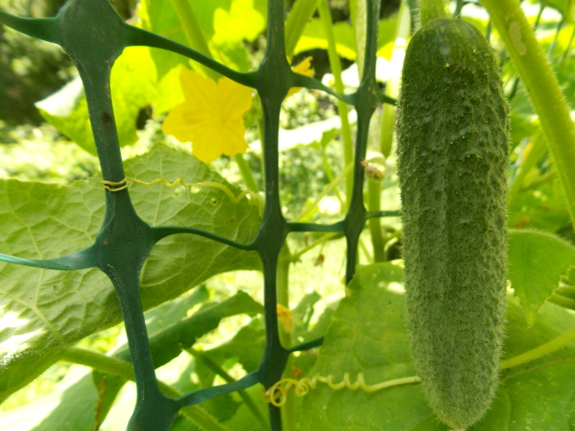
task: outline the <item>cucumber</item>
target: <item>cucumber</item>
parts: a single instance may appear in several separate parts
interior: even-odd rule
[[[497,62],[486,40],[474,26],[462,20],[440,19],[430,22],[415,33],[406,51],[397,119],[398,151],[398,172],[400,183],[404,231],[403,238],[406,282],[407,323],[415,365],[428,401],[440,420],[456,429],[464,429],[478,420],[489,407],[497,387],[504,328],[505,291],[507,274],[506,202],[509,122],[507,105],[503,92]]]

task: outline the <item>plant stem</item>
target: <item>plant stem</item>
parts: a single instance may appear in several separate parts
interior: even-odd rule
[[[435,19],[443,18],[447,18],[445,7],[445,0],[420,0],[420,7],[421,25],[423,26],[429,22]]]
[[[122,378],[126,380],[135,381],[134,371],[132,365],[128,362],[115,358],[84,349],[72,347],[64,352],[61,359],[73,363],[86,366]],[[192,406],[181,409],[182,414],[206,431],[231,431],[220,423],[206,411],[198,406]],[[164,394],[173,398],[178,398],[184,394],[174,388],[158,380],[158,385]]]
[[[502,369],[510,368],[535,360],[562,348],[574,341],[575,341],[575,328],[573,328],[547,343],[544,344],[534,349],[509,359],[502,361],[501,366]]]
[[[300,215],[295,221],[300,221],[306,217],[319,203],[330,191],[336,187],[339,182],[343,180],[343,179],[353,168],[353,164],[349,164],[332,182],[330,182],[316,198],[314,202],[310,205],[305,207]]]
[[[222,378],[228,383],[232,383],[237,381],[232,377],[221,367],[207,355],[192,348],[183,349],[197,360],[202,362],[204,365]],[[264,416],[249,394],[246,390],[239,390],[238,393],[257,420],[263,427],[263,429],[267,429],[269,425]]]
[[[409,8],[406,3],[401,3],[397,18],[398,22],[391,61],[389,78],[386,84],[385,95],[397,99],[400,91],[401,75],[407,42],[409,38],[411,26],[411,20]],[[392,149],[393,137],[395,125],[395,119],[396,109],[394,105],[388,104],[383,104],[382,110],[381,131],[381,152],[386,159],[390,156]]]
[[[363,76],[363,72],[365,60],[365,50],[367,39],[367,0],[349,0],[349,4],[351,21],[355,37],[356,59],[360,80]]]
[[[540,119],[546,138],[548,146],[564,189],[571,220],[575,227],[575,163],[575,127],[570,116],[570,112],[555,76],[546,56],[538,42],[522,10],[518,0],[482,0],[483,5],[487,8],[492,20],[500,35],[528,93],[533,106]]]
[[[574,310],[575,308],[575,299],[571,298],[558,294],[553,293],[548,299],[548,301],[560,306],[570,309]]]
[[[522,162],[513,180],[509,189],[508,196],[509,205],[511,206],[524,184],[525,177],[536,165],[542,158],[546,151],[545,138],[541,130],[538,130],[532,137],[531,139],[529,150],[525,150]]]
[[[385,240],[383,236],[380,218],[370,218],[368,221],[372,242],[374,262],[383,262],[385,259],[385,253],[384,249],[385,245]],[[379,211],[381,207],[381,183],[377,181],[368,180],[368,211]]]
[[[334,79],[335,88],[338,93],[344,94],[344,86],[342,78],[342,68],[339,56],[337,50],[332,21],[327,0],[321,0],[318,5],[319,14],[324,30],[324,34],[328,43],[328,55],[330,65]],[[345,166],[350,165],[353,161],[353,143],[351,133],[351,129],[348,114],[348,107],[346,103],[338,99],[337,102],[338,111],[341,121],[341,132]],[[346,204],[342,206],[342,211],[346,211],[351,201],[353,186],[353,171],[349,171],[346,177],[345,185],[346,195]]]
[[[301,256],[311,250],[317,246],[322,244],[338,235],[337,233],[327,233],[318,239],[307,246],[293,253],[291,257],[292,262],[297,262]]]
[[[456,3],[456,7],[453,16],[454,18],[458,18],[462,15],[461,14],[464,4],[464,0],[457,0]]]
[[[285,25],[285,46],[287,57],[291,59],[294,51],[303,32],[317,7],[318,0],[298,0],[294,5],[289,15]]]
[[[290,251],[286,242],[281,250],[278,260],[276,279],[277,293],[277,303],[289,310],[289,271],[292,260]],[[295,396],[292,392],[286,395],[286,401],[282,408],[282,415],[284,431],[297,431],[298,425],[298,421]],[[282,324],[279,324],[279,336],[281,343],[284,348],[289,349],[292,345],[291,331]],[[283,375],[283,378],[294,378],[293,371],[293,355],[289,355]]]
[[[327,159],[326,152],[326,148],[325,146],[321,148],[321,153],[323,166],[327,177],[330,183],[335,179],[333,171]],[[337,198],[340,203],[340,208],[343,210],[346,206],[346,202],[343,198],[338,188],[334,188],[334,192]]]
[[[242,177],[247,188],[253,192],[258,193],[258,187],[254,177],[250,168],[243,156],[240,152],[239,154],[234,155],[234,159],[239,167]]]
[[[189,43],[191,48],[213,59],[213,57],[205,39],[196,16],[189,1],[190,0],[173,0],[174,5],[181,21]],[[217,81],[220,76],[217,72],[194,61],[194,68],[204,75],[209,77]]]

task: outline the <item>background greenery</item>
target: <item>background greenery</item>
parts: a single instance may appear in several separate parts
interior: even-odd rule
[[[81,86],[70,60],[58,47],[23,36],[0,26],[0,186],[1,252],[26,257],[54,257],[88,244],[100,226],[103,204],[97,160]],[[135,398],[134,386],[127,378],[72,364],[69,345],[128,361],[126,342],[112,288],[97,270],[64,274],[1,263],[0,270],[0,388],[0,426],[6,430],[124,430]],[[403,323],[400,218],[390,216],[374,226],[382,242],[375,242],[373,230],[365,229],[362,240],[358,274],[346,292],[343,284],[345,243],[340,237],[292,234],[285,266],[289,271],[289,305],[294,329],[283,334],[284,339],[297,344],[327,333],[324,347],[295,355],[285,375],[295,377],[332,374],[338,382],[345,372],[364,374],[369,384],[415,375]],[[183,393],[240,377],[257,368],[263,351],[262,284],[257,258],[204,240],[176,237],[158,244],[143,271],[142,294],[159,379]],[[510,282],[505,360],[511,359],[553,340],[574,326],[575,292],[575,239],[564,195],[537,116],[509,58],[484,9],[472,1],[463,8],[463,16],[487,34],[500,59],[512,124],[509,213],[510,243]],[[127,175],[148,181],[158,177],[221,182],[238,194],[243,178],[233,158],[222,157],[207,167],[191,155],[189,146],[161,133],[161,124],[170,108],[181,100],[177,68],[188,60],[150,48],[128,48],[113,68],[112,89]],[[345,181],[335,182],[335,187],[323,196],[324,189],[345,169],[341,106],[321,92],[303,90],[284,101],[281,120],[281,198],[286,218],[324,222],[338,221],[345,210]],[[575,425],[572,377],[575,365],[575,346],[568,337],[560,349],[503,371],[501,388],[490,412],[473,430],[571,430]],[[353,430],[444,430],[427,406],[417,385],[398,386],[372,394],[348,390],[334,391],[320,383],[305,398],[288,397],[286,429]],[[233,206],[219,190],[132,186],[131,191],[137,210],[151,225],[174,224],[198,226],[244,242],[255,235],[259,221],[258,207],[245,201]],[[212,52],[230,67],[245,71],[257,68],[265,46],[265,0],[191,1]],[[575,78],[573,4],[568,0],[524,1],[523,7],[555,71],[570,109],[575,109]],[[233,431],[266,429],[266,408],[259,386],[242,393],[220,397],[202,405],[219,423]],[[353,92],[358,82],[357,49],[361,21],[352,12],[356,1],[330,0],[330,14],[346,92]],[[398,23],[399,1],[382,1],[378,74],[382,88],[390,92],[401,66],[403,33]],[[185,34],[171,1],[112,1],[125,19],[186,44]],[[311,55],[317,78],[331,85],[334,79],[321,17],[316,11],[306,23],[294,51],[293,64]],[[262,118],[257,102],[245,118],[250,151],[244,156],[261,190],[263,178],[258,123]],[[369,183],[379,197],[381,210],[400,209],[394,151],[381,166],[386,171],[383,181]],[[0,9],[21,15],[48,16],[56,12],[62,1],[1,0]],[[381,107],[372,120],[371,151],[385,153],[380,143],[390,124],[382,121]],[[198,426],[181,416],[172,430],[198,430]],[[167,264],[160,265],[159,257],[171,256]],[[303,1],[287,1],[288,9]],[[355,116],[349,113],[353,132]]]

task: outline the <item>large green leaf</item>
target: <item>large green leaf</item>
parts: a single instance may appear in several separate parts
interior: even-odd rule
[[[28,405],[0,414],[0,422],[3,426],[3,431],[24,431],[28,430],[43,431],[89,431],[95,429],[96,419],[101,423],[105,419],[107,411],[103,409],[110,406],[98,404],[98,395],[107,394],[112,396],[104,400],[108,404],[112,402],[125,381],[96,371],[97,383],[104,382],[104,387],[94,387],[91,373],[78,374],[78,378],[74,381],[58,386],[58,389]],[[151,336],[151,342],[155,364],[162,364],[172,359],[180,354],[182,345],[191,346],[199,337],[216,328],[223,317],[240,314],[252,314],[263,311],[263,307],[242,291],[228,299],[207,307],[197,312],[184,322],[176,323],[178,319],[185,317],[187,310],[199,301],[205,299],[205,289],[198,289],[199,295],[195,294],[162,305],[146,313],[146,318]],[[129,354],[126,344],[114,356],[120,359],[129,360]],[[164,358],[158,358],[158,351]],[[130,415],[125,415],[126,422]],[[166,357],[167,352],[173,353]],[[170,322],[174,323],[164,328]]]
[[[570,266],[575,264],[575,247],[555,235],[541,232],[526,230],[511,230],[509,234],[509,278],[516,295],[520,298],[529,326],[533,325],[539,309],[544,302],[558,286],[560,277],[565,274]]]
[[[0,370],[0,400],[21,387],[41,373],[60,356],[62,348],[94,332],[117,323],[121,320],[120,309],[111,284],[101,272],[95,269],[65,272],[40,269],[0,263],[0,352],[3,366]],[[0,252],[30,258],[52,258],[70,253],[92,244],[102,222],[104,207],[104,193],[98,177],[86,182],[77,182],[68,187],[37,183],[23,183],[12,180],[0,182],[0,224]],[[259,268],[259,260],[255,252],[243,252],[194,235],[177,235],[164,239],[155,246],[142,271],[141,294],[143,306],[147,309],[178,296],[215,274],[231,270]],[[260,221],[257,208],[244,199],[235,206],[221,189],[205,188],[195,193],[186,187],[169,188],[159,184],[153,186],[132,185],[130,191],[134,205],[140,216],[153,226],[166,225],[195,226],[241,242],[248,242],[255,237]],[[170,180],[180,177],[189,182],[211,181],[226,184],[236,195],[240,192],[192,156],[159,145],[144,155],[125,162],[126,172],[131,177],[147,181],[160,177]]]
[[[366,384],[372,384],[415,375],[404,320],[404,300],[401,268],[387,263],[381,263],[360,268],[349,286],[347,297],[341,301],[311,375],[334,376],[334,382],[341,382],[344,372],[349,372],[353,383],[359,372],[364,373]],[[570,431],[575,416],[574,391],[571,377],[575,371],[575,346],[571,345],[566,348],[527,364],[503,371],[499,390],[491,408],[481,422],[472,427],[467,431],[507,431],[544,430]],[[371,393],[360,390],[343,389],[335,391],[321,382],[304,397],[300,431],[377,431],[448,431],[447,427],[439,422],[427,404],[419,384],[410,384],[395,386]],[[560,335],[575,324],[574,313],[548,303],[541,308],[540,316],[533,328],[527,329],[521,308],[512,299],[508,305],[505,356],[509,358],[534,348]]]
[[[138,139],[136,131],[136,120],[141,109],[149,105],[159,103],[164,110],[167,104],[163,99],[178,101],[170,94],[161,94],[158,90],[158,80],[155,65],[151,58],[149,48],[143,47],[133,47],[125,49],[113,66],[110,85],[115,117],[120,146],[130,145]],[[88,106],[81,87],[78,80],[36,104],[44,118],[61,132],[87,151],[95,155],[96,151],[92,130],[88,115]]]

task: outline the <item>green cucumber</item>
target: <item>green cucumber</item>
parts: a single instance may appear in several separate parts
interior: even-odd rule
[[[509,119],[496,59],[484,37],[473,25],[461,20],[439,19],[430,22],[415,33],[406,51],[398,110],[398,162],[404,230],[403,239],[406,279],[407,322],[415,365],[429,403],[441,421],[456,429],[464,429],[478,420],[489,407],[497,387],[504,328],[505,293],[507,269],[506,206]]]

